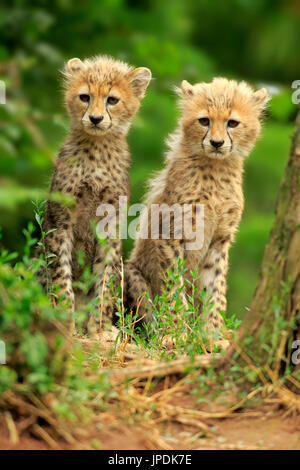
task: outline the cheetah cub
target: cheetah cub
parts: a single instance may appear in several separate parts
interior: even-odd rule
[[[228,265],[228,252],[241,218],[244,203],[242,185],[244,159],[251,151],[260,132],[260,117],[267,101],[267,93],[265,88],[255,92],[244,82],[239,83],[223,78],[216,78],[210,83],[200,83],[193,86],[184,80],[179,91],[182,114],[178,129],[168,140],[169,150],[167,154],[165,168],[152,180],[146,200],[147,209],[145,217],[148,229],[148,238],[138,238],[126,268],[126,275],[128,286],[128,298],[131,307],[138,304],[137,299],[141,299],[145,290],[153,299],[161,293],[166,271],[174,267],[174,261],[177,256],[186,261],[187,272],[184,276],[191,281],[190,271],[198,269],[200,274],[197,287],[205,290],[212,305],[205,321],[208,334],[224,346],[228,346],[228,342],[222,339],[223,318],[218,310],[226,311],[226,276]],[[150,233],[154,204],[160,205],[161,215],[158,231],[166,215],[166,208],[178,203],[182,209],[186,203],[191,209],[189,216],[184,221],[183,235],[178,235],[178,226],[174,229],[178,214],[169,212],[170,228],[170,237],[165,238],[161,233],[154,240]],[[190,245],[192,238],[189,234],[195,233],[199,205],[204,209],[203,220],[202,242],[196,247]],[[149,319],[149,306],[144,298],[139,308],[139,314]],[[187,307],[188,283],[182,279],[182,303]],[[142,215],[141,226],[146,224]]]
[[[75,299],[72,281],[78,280],[83,270],[82,263],[78,262],[78,252],[84,252],[84,265],[89,264],[97,278],[91,295],[97,297],[100,305],[102,294],[106,291],[102,288],[105,269],[107,279],[112,272],[117,272],[121,261],[121,239],[108,239],[108,246],[98,243],[92,225],[92,220],[96,225],[99,219],[96,215],[97,207],[101,204],[112,204],[115,208],[118,217],[119,196],[129,196],[129,179],[128,170],[130,159],[126,138],[133,117],[137,112],[151,78],[151,72],[146,68],[135,68],[105,55],[82,61],[77,58],[69,60],[64,71],[65,83],[65,100],[71,122],[71,129],[59,152],[51,184],[50,192],[59,192],[73,196],[76,207],[66,207],[53,200],[47,202],[44,221],[44,231],[51,231],[46,238],[46,252],[57,255],[49,267],[50,283],[60,286],[59,295],[68,300],[72,313],[75,306]],[[105,304],[102,321],[111,320],[113,311],[112,299]]]

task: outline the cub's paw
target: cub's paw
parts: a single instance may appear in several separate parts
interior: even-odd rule
[[[119,333],[120,335],[120,330],[114,326],[112,326],[111,325],[110,330],[102,330],[99,334],[99,340],[108,343],[115,343],[117,340]]]
[[[173,338],[169,335],[165,335],[162,340],[162,348],[169,350],[174,349],[176,343],[175,342],[174,338]]]
[[[218,347],[222,350],[220,351],[226,351],[230,345],[230,342],[227,340],[223,338],[224,339],[215,340],[211,340],[208,348],[209,352],[213,352],[215,348],[219,348]]]
[[[175,338],[168,334],[164,336],[162,340],[162,347],[167,350],[170,350],[175,349],[176,345],[178,345]],[[188,341],[188,335],[189,334],[185,333],[181,335],[180,340],[180,344],[181,344]]]

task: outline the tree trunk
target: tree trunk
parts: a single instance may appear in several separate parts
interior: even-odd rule
[[[300,339],[300,322],[299,318],[300,310],[300,110],[296,120],[296,130],[292,140],[289,157],[284,176],[279,191],[274,224],[264,256],[259,281],[253,298],[241,328],[239,342],[243,347],[251,358],[257,365],[273,364],[284,358],[286,363],[292,366],[295,373],[295,360],[291,361],[293,351],[292,344],[295,339]]]

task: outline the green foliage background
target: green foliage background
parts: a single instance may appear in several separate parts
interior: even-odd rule
[[[162,167],[165,137],[174,129],[178,113],[173,87],[184,78],[192,82],[208,80],[217,75],[244,79],[256,86],[264,84],[275,85],[279,93],[274,96],[269,109],[261,139],[246,164],[245,187],[246,208],[236,242],[231,251],[231,267],[229,277],[229,313],[242,317],[253,293],[264,249],[272,222],[277,193],[287,157],[296,109],[291,100],[291,82],[300,78],[299,61],[300,8],[298,0],[184,0],[87,0],[80,2],[73,0],[31,0],[2,0],[0,8],[0,79],[5,82],[7,91],[7,105],[0,105],[0,223],[3,233],[2,243],[10,250],[20,250],[25,242],[21,231],[33,217],[31,199],[46,193],[55,156],[68,128],[68,120],[64,111],[59,72],[65,60],[77,56],[81,58],[101,53],[107,53],[138,66],[147,66],[152,70],[154,78],[149,88],[141,110],[135,120],[129,138],[133,159],[131,172],[132,190],[132,202],[139,202],[146,189],[146,182],[152,172]],[[132,242],[126,240],[125,249],[128,254]]]

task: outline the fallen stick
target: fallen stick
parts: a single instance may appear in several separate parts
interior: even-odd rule
[[[172,419],[182,424],[194,427],[200,429],[205,432],[208,432],[210,428],[209,427],[208,425],[197,419],[188,418],[183,416],[173,416]]]
[[[75,444],[76,442],[71,433],[63,428],[63,423],[59,423],[56,419],[52,417],[50,413],[40,409],[33,405],[19,398],[10,391],[7,391],[2,394],[0,401],[0,405],[5,409],[7,404],[11,405],[14,407],[19,408],[26,411],[31,415],[45,419],[56,431],[59,435],[65,439],[69,444]]]
[[[14,445],[16,445],[19,441],[19,437],[17,429],[11,414],[9,411],[5,411],[4,413],[4,417],[6,421],[7,427],[9,432],[9,436],[10,442]]]
[[[34,424],[32,428],[33,433],[38,437],[42,438],[50,448],[55,450],[59,450],[60,448],[59,444],[50,436],[46,430],[37,424]]]
[[[139,367],[126,367],[122,369],[111,369],[111,381],[114,383],[121,381],[128,377],[137,378],[145,378],[170,375],[180,373],[184,373],[187,368],[201,367],[206,368],[212,365],[214,361],[218,360],[220,356],[219,354],[214,354],[210,355],[197,356],[193,361],[189,358],[179,359],[173,360],[168,363],[156,363],[152,365],[142,365]]]

